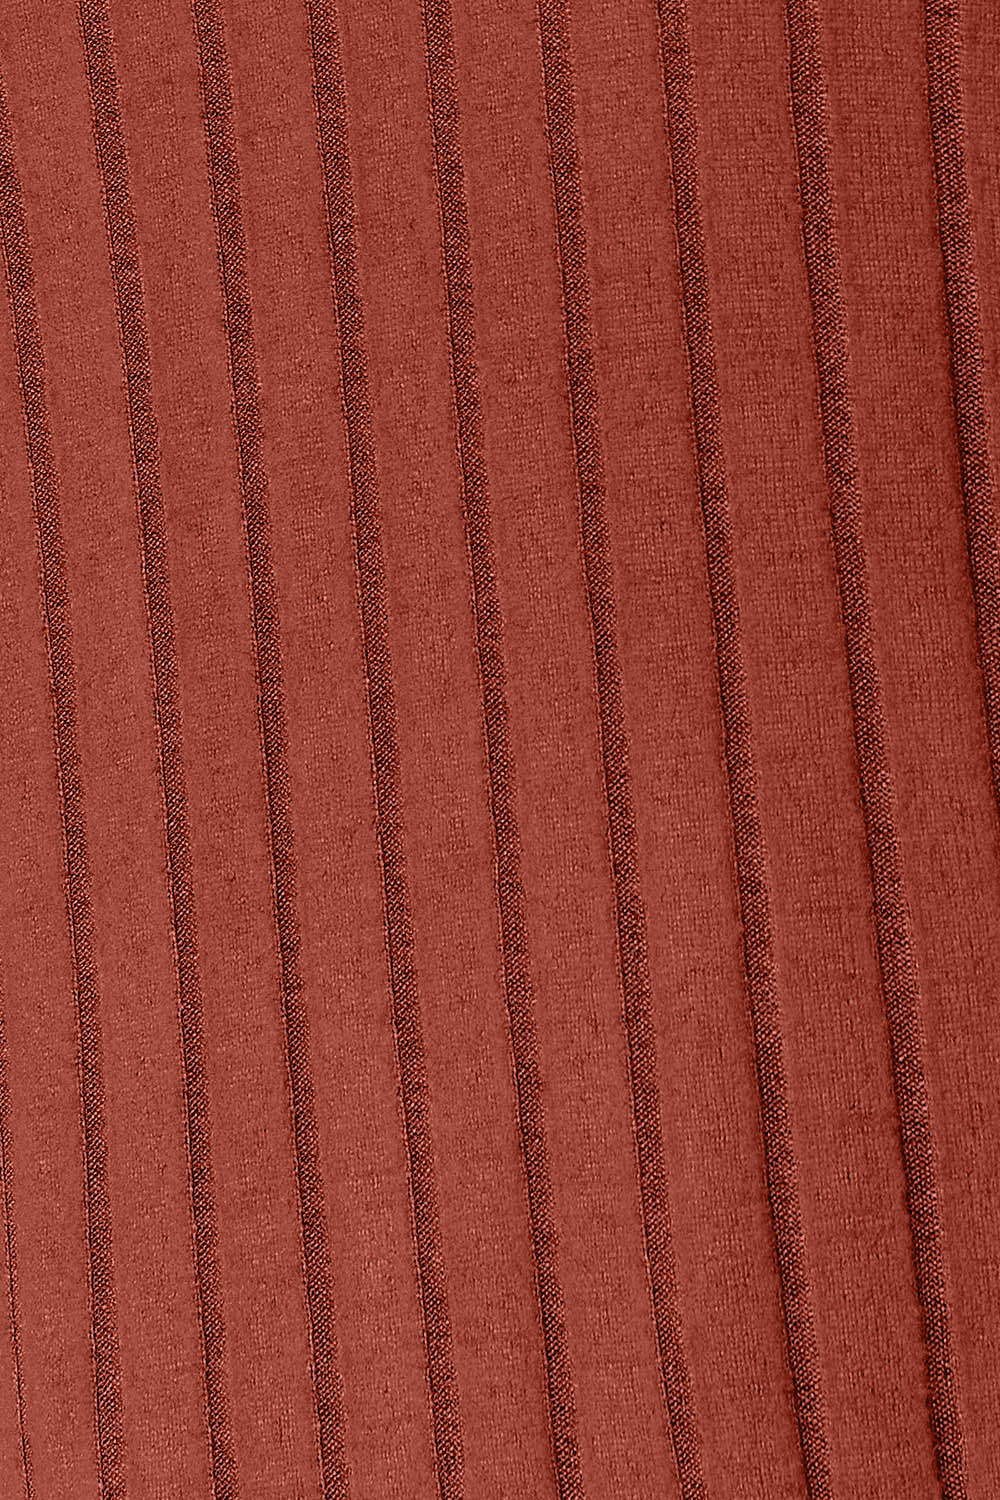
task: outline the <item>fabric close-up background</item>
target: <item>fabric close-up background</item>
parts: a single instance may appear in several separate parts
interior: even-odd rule
[[[1000,6],[989,0],[3,0],[0,10],[0,1043],[0,1500],[996,1500],[1000,1482]]]

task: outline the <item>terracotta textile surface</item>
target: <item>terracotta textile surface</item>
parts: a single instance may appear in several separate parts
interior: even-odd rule
[[[1000,1492],[1000,539],[1000,4],[977,0],[5,0],[0,9],[0,1237],[0,1500],[994,1500]]]

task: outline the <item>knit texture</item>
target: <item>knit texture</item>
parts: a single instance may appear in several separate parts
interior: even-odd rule
[[[1000,420],[1000,8],[986,0],[724,0],[7,0],[0,21],[0,877],[0,1497],[36,1500],[994,1500],[1000,1489],[1000,558],[995,431]]]

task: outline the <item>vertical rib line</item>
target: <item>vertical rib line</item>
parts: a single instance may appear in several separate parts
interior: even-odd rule
[[[884,708],[875,650],[850,380],[847,332],[835,222],[819,17],[815,0],[787,0],[792,110],[798,159],[805,258],[810,296],[834,550],[841,601],[863,811],[870,859],[877,945],[887,1018],[917,1290],[923,1319],[931,1425],[943,1500],[966,1500],[964,1449],[950,1333],[950,1319],[927,1084],[924,1071],[920,989],[906,903]]]
[[[203,1353],[207,1421],[215,1500],[234,1500],[238,1487],[225,1364],[225,1328],[219,1267],[199,958],[181,728],[178,673],[170,595],[165,516],[161,488],[159,452],[141,272],[110,20],[106,0],[80,0],[80,19],[89,83],[96,152],[101,178],[126,386],[129,427],[135,479],[146,610],[150,643],[160,779],[164,807],[168,872],[179,995],[179,1015],[186,1116],[186,1136],[193,1223],[195,1272]]]
[[[349,1483],[343,1430],[342,1391],[330,1278],[330,1257],[310,1052],[309,1025],[300,968],[301,948],[278,600],[271,556],[269,492],[264,463],[256,350],[242,214],[230,74],[221,12],[215,0],[193,0],[193,15],[200,58],[200,76],[212,211],[215,222],[228,348],[246,542],[258,692],[258,707],[271,859],[272,894],[278,950],[302,1246],[320,1460],[325,1497],[346,1500]]]
[[[811,1500],[827,1500],[832,1495],[824,1403],[785,1069],[782,1017],[777,990],[772,902],[759,803],[751,715],[748,699],[736,583],[698,173],[696,112],[685,0],[659,0],[660,36],[695,443],[715,638],[747,985],[756,1055],[767,1188],[776,1249],[788,1355],[807,1490]]]
[[[126,1492],[123,1406],[117,1322],[112,1215],[107,1178],[107,1150],[99,985],[95,955],[86,823],[77,732],[75,671],[60,510],[59,486],[52,450],[43,348],[38,319],[33,268],[6,94],[0,86],[0,222],[23,408],[38,543],[41,591],[52,698],[54,741],[63,827],[67,906],[73,959],[78,1038],[98,1461],[103,1500],[124,1500]]]
[[[451,367],[463,495],[496,868],[496,892],[514,1082],[546,1372],[550,1433],[557,1489],[562,1500],[581,1500],[584,1495],[572,1366],[569,1349],[552,1192],[530,960],[515,773],[509,731],[503,618],[496,573],[491,507],[486,469],[477,358],[469,222],[462,156],[452,17],[449,0],[426,0],[423,6],[430,116],[438,194]]]
[[[23,1366],[20,1331],[21,1325],[16,1263],[16,1235],[14,1223],[11,1182],[10,1109],[6,1031],[0,994],[0,1189],[2,1193],[7,1260],[9,1307],[19,1432],[25,1495],[25,1500],[33,1500],[32,1469],[26,1423],[23,1382]]]
[[[566,0],[538,0],[538,20],[559,259],[564,303],[569,397],[581,515],[583,560],[593,637],[601,746],[618,929],[618,943],[646,1260],[662,1378],[678,1474],[684,1500],[700,1500],[704,1493],[700,1446],[684,1339],[671,1232],[668,1188],[664,1162],[645,908],[639,871],[629,741],[624,705],[613,571],[606,515],[606,484],[601,439],[587,245],[576,129],[574,86]]]
[[[345,429],[347,434],[358,589],[369,714],[377,831],[381,867],[390,984],[409,1172],[412,1217],[425,1340],[428,1382],[439,1491],[444,1500],[460,1500],[464,1492],[462,1428],[438,1205],[428,1083],[407,876],[401,802],[397,724],[389,640],[378,477],[373,431],[363,307],[358,276],[346,95],[334,7],[325,0],[310,0],[309,11],[316,106],[341,357]]]
[[[951,370],[970,566],[976,608],[979,652],[994,797],[1000,810],[1000,561],[995,504],[995,476],[985,392],[984,356],[965,143],[965,127],[961,77],[962,55],[958,0],[926,0],[925,11],[930,120],[936,181],[938,219],[951,350]]]

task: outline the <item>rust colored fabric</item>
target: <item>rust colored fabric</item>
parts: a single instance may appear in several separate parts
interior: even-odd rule
[[[0,1498],[43,1500],[990,1500],[1000,1492],[1000,547],[995,433],[1000,422],[1000,11],[987,0],[748,0],[53,0],[7,0],[0,11],[0,830],[0,1286]]]

